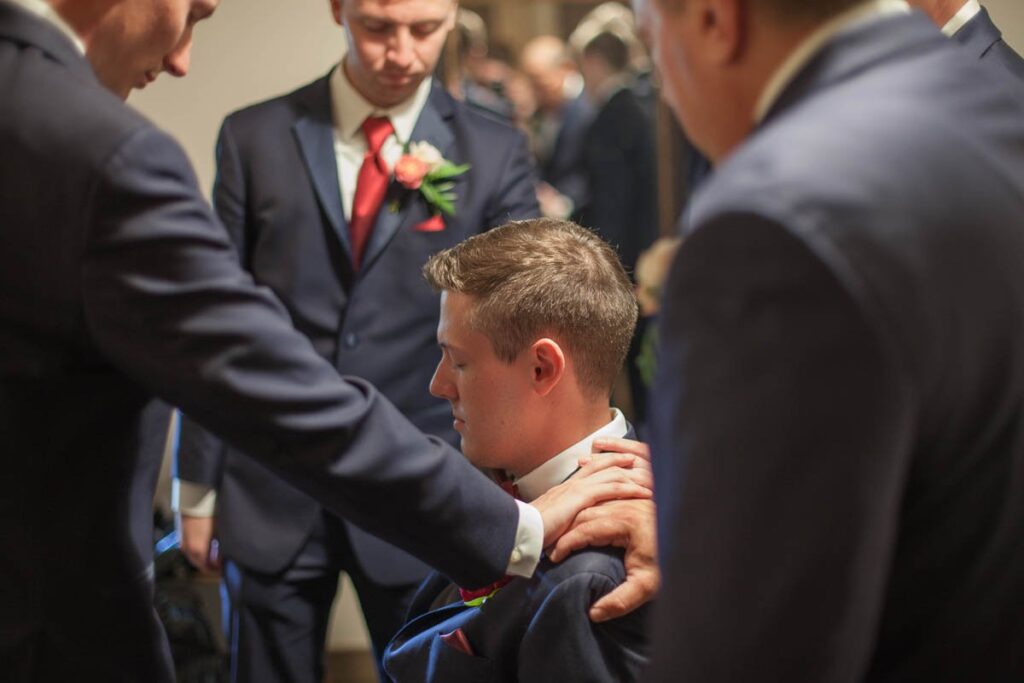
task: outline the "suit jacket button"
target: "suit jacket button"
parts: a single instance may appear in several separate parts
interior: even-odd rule
[[[345,347],[349,349],[353,349],[357,347],[359,343],[359,339],[357,333],[350,332],[345,335],[344,339],[344,343]]]

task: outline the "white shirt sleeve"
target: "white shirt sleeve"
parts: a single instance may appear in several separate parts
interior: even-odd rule
[[[527,503],[516,500],[519,511],[519,521],[514,545],[506,573],[510,575],[528,578],[532,576],[540,560],[543,549],[543,541],[544,535],[543,520],[538,510]]]
[[[200,484],[178,479],[173,479],[172,484],[172,510],[183,515],[195,517],[214,517],[217,494],[216,489]]]

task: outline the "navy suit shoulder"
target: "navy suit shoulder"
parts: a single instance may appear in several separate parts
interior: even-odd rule
[[[618,619],[598,625],[590,621],[588,611],[591,604],[625,580],[621,550],[585,549],[556,564],[544,558],[531,579],[515,578],[479,607],[465,607],[460,601],[431,609],[438,599],[452,592],[451,583],[437,572],[425,581],[412,604],[407,625],[394,637],[385,654],[385,667],[396,682],[463,680],[470,672],[480,680],[534,682],[557,681],[620,682],[636,680],[650,657],[647,635],[648,605]],[[443,641],[442,636],[460,629],[474,653],[459,652]]]

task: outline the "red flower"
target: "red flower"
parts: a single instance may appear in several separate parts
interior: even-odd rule
[[[408,189],[415,190],[420,188],[424,178],[430,169],[427,163],[409,154],[405,154],[397,161],[394,171],[396,180]]]

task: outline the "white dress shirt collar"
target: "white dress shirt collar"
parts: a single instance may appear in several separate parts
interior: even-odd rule
[[[368,102],[353,86],[345,73],[343,58],[331,75],[330,82],[331,97],[335,128],[344,143],[366,143],[361,133],[361,127],[366,118],[372,115],[385,116],[391,120],[397,139],[403,144],[409,142],[414,128],[424,108],[432,86],[432,77],[425,78],[413,95],[405,101],[391,108],[381,109]]]
[[[794,49],[769,80],[761,94],[755,109],[754,123],[760,122],[782,94],[785,89],[812,59],[836,36],[863,22],[882,16],[899,13],[908,13],[910,9],[905,0],[868,0],[842,13],[823,24]]]
[[[571,476],[579,467],[578,462],[580,457],[591,453],[592,443],[595,439],[602,437],[623,437],[629,429],[622,413],[616,408],[612,408],[612,420],[604,426],[545,462],[527,474],[514,481],[522,500],[529,502],[534,500],[551,488],[561,483]]]
[[[961,8],[941,29],[946,36],[951,37],[957,33],[961,28],[975,17],[980,12],[982,8],[978,0],[968,0]]]
[[[49,22],[69,38],[77,50],[84,56],[85,54],[85,48],[84,44],[76,33],[52,7],[48,3],[43,0],[9,0],[13,3]]]

